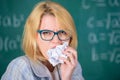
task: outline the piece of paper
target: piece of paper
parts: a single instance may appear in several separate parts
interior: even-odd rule
[[[47,53],[49,58],[49,62],[54,66],[55,66],[61,63],[64,63],[63,60],[60,60],[59,57],[62,57],[67,58],[67,56],[62,53],[64,49],[66,49],[68,45],[68,42],[64,42],[63,45],[59,45],[54,48],[50,49],[49,49]]]

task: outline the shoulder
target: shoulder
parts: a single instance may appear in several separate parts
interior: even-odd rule
[[[18,57],[13,60],[9,63],[8,68],[15,68],[13,69],[19,68],[20,69],[28,66],[28,64],[26,56],[20,56],[22,57]]]
[[[74,71],[72,78],[72,80],[84,80],[82,73],[82,68],[79,62],[78,63]]]
[[[10,62],[5,72],[2,77],[2,80],[9,80],[7,79],[11,80],[15,80],[24,78],[29,75],[31,75],[30,66],[29,62],[26,56],[23,56],[16,58]]]
[[[80,63],[78,61],[77,67],[76,65],[75,71],[79,71],[81,73],[82,72],[82,68]]]

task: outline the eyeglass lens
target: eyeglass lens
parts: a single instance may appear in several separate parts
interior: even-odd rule
[[[48,40],[46,41],[51,40],[52,40],[55,35],[57,35],[60,41],[61,40],[68,40],[70,37],[70,35],[64,31],[62,30],[61,30],[57,32],[56,32],[49,30],[40,30],[37,32],[40,32],[40,35],[43,40]]]

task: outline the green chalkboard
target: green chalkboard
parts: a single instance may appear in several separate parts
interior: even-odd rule
[[[83,75],[85,79],[86,80],[120,80],[120,29],[120,0],[52,0],[59,3],[65,7],[71,14],[72,15],[76,25],[78,36],[79,43],[78,44],[78,58],[83,70]],[[26,19],[36,3],[40,1],[41,0],[22,0],[18,1],[16,0],[1,0],[0,3],[0,77],[1,77],[10,61],[17,57],[22,55],[24,54],[21,48],[21,38],[24,26]]]

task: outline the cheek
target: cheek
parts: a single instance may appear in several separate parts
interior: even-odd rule
[[[40,36],[39,38],[38,36],[37,43],[39,48],[44,57],[47,58],[48,56],[47,57],[47,52],[49,48],[48,44],[49,46],[49,42],[41,40]]]

